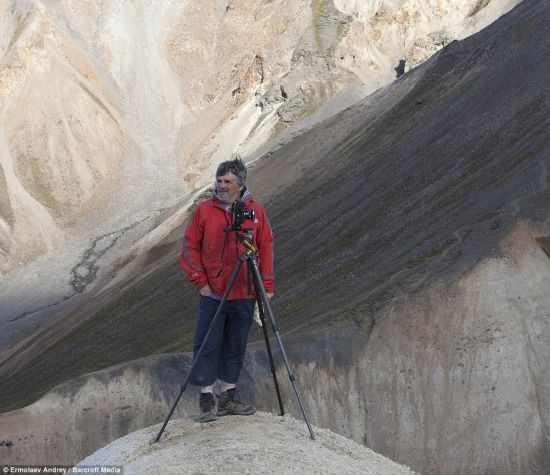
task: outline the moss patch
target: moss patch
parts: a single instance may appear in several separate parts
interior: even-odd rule
[[[15,23],[15,27],[11,38],[9,44],[8,49],[12,47],[17,41],[20,37],[27,24],[27,21],[30,15],[29,13],[24,14],[19,11],[15,11],[15,7],[13,7],[11,12],[14,17]]]
[[[32,196],[50,211],[54,216],[58,218],[63,216],[63,211],[61,205],[55,198],[51,190],[47,174],[48,167],[37,158],[31,155],[18,153],[16,163],[16,171],[22,182],[26,184],[26,188]]]
[[[3,168],[0,163],[0,217],[12,228],[13,228],[15,221],[7,189],[7,184]]]
[[[348,16],[338,10],[335,6],[333,0],[312,0],[311,4],[313,20],[313,32],[318,53],[328,67],[334,65],[334,50],[348,30],[350,20]]]
[[[479,0],[476,4],[468,14],[467,17],[471,17],[476,15],[478,13],[490,3],[490,0]]]
[[[545,236],[543,237],[539,237],[535,238],[537,243],[538,243],[541,248],[546,254],[550,259],[550,236]]]

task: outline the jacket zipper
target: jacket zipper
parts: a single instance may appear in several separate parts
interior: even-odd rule
[[[227,241],[229,233],[227,231],[225,236],[224,243],[224,244],[222,248],[221,258],[221,262],[224,263],[224,259],[225,249],[227,245]],[[230,223],[231,222],[227,223],[227,215],[228,211],[222,208],[222,210],[226,219],[226,223],[228,226],[228,227],[232,224]],[[221,274],[221,269],[220,272]]]

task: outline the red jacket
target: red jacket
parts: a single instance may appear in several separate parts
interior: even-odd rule
[[[180,260],[180,264],[186,273],[191,283],[199,288],[209,284],[213,293],[221,297],[225,291],[232,273],[238,262],[238,258],[244,251],[244,247],[238,240],[234,231],[228,232],[224,231],[232,224],[232,215],[215,196],[200,203],[195,210],[185,233]],[[255,209],[255,221],[245,220],[241,227],[253,229],[254,242],[258,250],[257,258],[260,272],[266,291],[271,294],[274,290],[272,238],[272,231],[266,214],[262,206],[247,193],[242,199],[246,203],[246,207]],[[255,299],[253,277],[249,279],[247,269],[248,265],[246,261],[242,267],[227,300],[248,299]]]

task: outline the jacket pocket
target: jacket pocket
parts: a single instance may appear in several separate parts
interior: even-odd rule
[[[224,270],[225,266],[221,265],[215,268],[207,270],[207,276],[210,286],[214,292],[214,293],[218,293],[223,292],[224,280],[225,275]]]

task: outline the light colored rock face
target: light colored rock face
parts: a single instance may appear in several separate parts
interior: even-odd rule
[[[96,237],[98,225],[107,230],[132,224],[142,215],[174,203],[193,190],[209,182],[216,163],[237,151],[248,155],[280,131],[317,111],[323,104],[332,103],[324,115],[340,109],[394,79],[398,60],[407,60],[406,67],[416,65],[448,41],[472,33],[509,9],[518,1],[438,0],[396,1],[292,0],[255,1],[249,0],[170,1],[159,4],[143,0],[87,2],[25,0],[2,2],[0,30],[0,215],[0,272],[5,273],[38,256],[64,247],[70,252],[78,252],[70,241]]]
[[[506,11],[520,2],[508,1],[497,2],[481,0],[457,2],[452,0],[375,0],[368,2],[357,0],[334,0],[334,5],[341,11],[352,18],[349,30],[338,45],[334,56],[337,66],[350,70],[373,88],[386,84],[395,77],[394,69],[400,60],[406,60],[405,71],[418,65],[443,46],[457,39],[461,39],[474,33],[494,21],[496,12]]]
[[[347,467],[345,473],[382,475],[413,474],[410,470],[342,436],[314,426],[316,440],[312,441],[305,423],[288,415],[284,418],[264,413],[242,418],[225,417],[212,424],[194,423],[197,412],[197,391],[191,388],[185,393],[158,444],[151,445],[161,426],[147,427],[163,420],[165,411],[171,404],[178,390],[184,362],[190,362],[187,357],[168,355],[147,359],[114,369],[91,374],[78,380],[63,384],[29,407],[0,416],[0,440],[4,441],[0,448],[1,463],[17,465],[75,464],[85,458],[79,465],[122,465],[126,473],[195,473],[202,470],[211,473],[275,473],[313,473],[322,466],[322,474],[341,474],[343,466]],[[224,467],[229,462],[232,468]]]
[[[520,228],[503,245],[501,257],[484,260],[456,283],[435,285],[428,291],[412,299],[406,296],[391,303],[379,317],[380,323],[365,343],[365,338],[350,339],[343,333],[347,348],[354,348],[349,372],[338,360],[339,351],[331,350],[327,341],[328,363],[324,368],[312,361],[303,364],[298,373],[302,385],[309,388],[308,401],[320,424],[360,441],[398,461],[404,461],[420,473],[546,473],[550,464],[548,440],[550,393],[548,389],[548,368],[543,362],[550,358],[549,322],[547,309],[550,304],[546,283],[550,277],[550,262],[531,237],[534,231]],[[350,388],[344,394],[337,390],[342,387]]]
[[[9,443],[1,446],[0,458],[3,463],[20,464],[74,464],[107,443],[131,432],[151,425],[163,420],[165,410],[178,392],[185,365],[190,363],[187,356],[164,355],[140,360],[92,374],[59,385],[34,404],[22,409],[2,414],[2,421],[0,425],[0,439]],[[195,412],[196,395],[190,391],[184,394],[174,414],[175,418]]]
[[[107,87],[95,71],[97,67],[92,58],[74,44],[74,37],[65,35],[58,29],[46,8],[41,3],[23,2],[17,6],[12,4],[4,13],[5,23],[10,19],[2,47],[4,51],[0,93],[2,97],[0,147],[2,151],[1,165],[6,182],[4,207],[12,218],[4,221],[9,227],[8,242],[1,265],[4,271],[9,265],[9,256],[27,258],[63,243],[61,230],[70,226],[102,196],[102,192],[113,185],[113,177],[120,165],[125,142]]]

